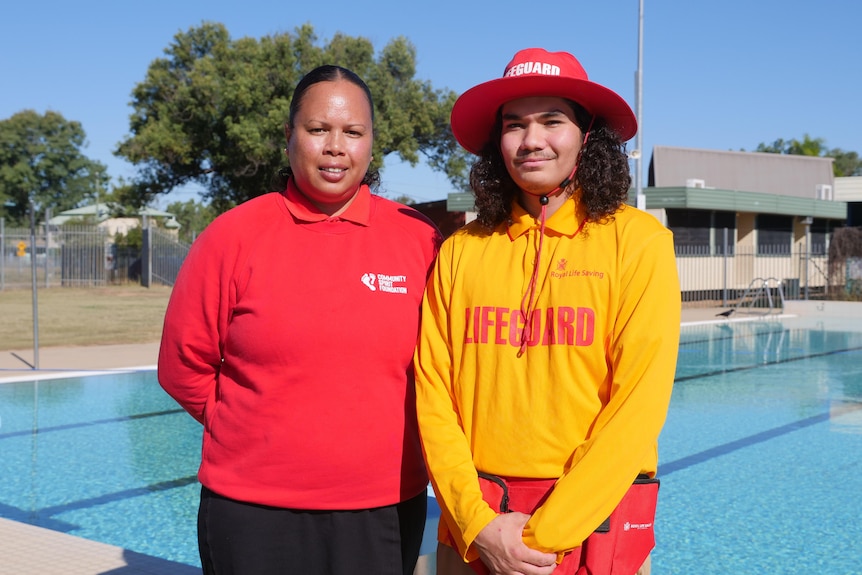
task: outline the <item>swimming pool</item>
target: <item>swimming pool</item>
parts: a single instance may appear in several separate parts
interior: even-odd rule
[[[862,524],[859,520],[862,504],[862,366],[862,323],[857,319],[823,321],[797,318],[791,320],[716,324],[683,328],[675,387],[667,422],[661,437],[659,472],[662,484],[656,523],[658,546],[654,556],[655,574],[716,573],[787,573],[862,574]]]
[[[862,504],[857,494],[862,493],[862,328],[858,320],[787,319],[683,326],[677,377],[670,412],[661,440],[659,473],[662,479],[657,522],[658,545],[653,555],[653,574],[791,573],[808,572],[835,574],[862,573],[858,541],[862,539]],[[159,388],[153,371],[0,384],[0,516],[53,529],[191,565],[199,565],[196,546],[195,519],[199,488],[195,475],[200,452],[201,428]],[[432,551],[436,514],[432,503],[425,551]]]

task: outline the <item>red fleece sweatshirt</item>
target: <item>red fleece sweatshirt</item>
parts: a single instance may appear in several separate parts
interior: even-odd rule
[[[370,194],[366,186],[343,215],[329,219],[296,191],[291,183],[285,193],[270,193],[247,202],[217,218],[197,239],[182,267],[168,304],[159,358],[158,375],[161,386],[205,427],[199,481],[213,491],[237,500],[294,509],[361,509],[393,504],[417,495],[428,484],[417,433],[412,362],[424,286],[441,238],[433,224],[413,209]]]

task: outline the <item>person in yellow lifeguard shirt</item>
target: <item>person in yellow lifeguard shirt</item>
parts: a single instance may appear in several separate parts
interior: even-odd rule
[[[459,96],[451,115],[452,133],[465,149],[478,156],[470,175],[478,217],[444,241],[424,295],[419,342],[415,356],[418,418],[425,459],[441,511],[437,565],[439,574],[479,573],[540,575],[570,573],[633,573],[649,571],[657,490],[657,441],[667,414],[675,371],[680,325],[680,291],[671,232],[651,215],[625,204],[631,183],[624,143],[637,132],[637,120],[626,102],[612,90],[591,81],[574,55],[533,48],[517,52],[502,77],[479,84]]]

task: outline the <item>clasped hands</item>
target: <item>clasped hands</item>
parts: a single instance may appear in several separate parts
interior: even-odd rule
[[[556,554],[538,551],[529,547],[523,542],[522,535],[524,527],[531,516],[517,511],[499,515],[481,530],[474,541],[478,553],[492,575],[550,575],[556,568]]]

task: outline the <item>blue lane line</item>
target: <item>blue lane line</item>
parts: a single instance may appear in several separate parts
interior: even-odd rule
[[[53,516],[71,511],[85,509],[142,496],[150,495],[157,492],[184,487],[197,482],[197,476],[189,476],[181,478],[105,494],[95,497],[73,501],[62,505],[51,506],[33,510],[24,510],[10,505],[0,504],[0,516],[10,519],[42,526],[49,526],[54,530],[66,532],[78,527],[53,519]]]
[[[862,350],[862,346],[833,350],[817,353],[815,353],[768,362],[742,366],[724,368],[703,373],[686,376],[682,376],[675,378],[674,383],[692,380],[730,373],[744,371],[786,363],[850,352],[856,352]]]
[[[118,423],[153,417],[185,413],[184,409],[172,409],[156,412],[144,413],[112,418],[44,427],[39,427],[35,429],[30,429],[0,434],[0,440],[14,437],[27,436],[68,430],[98,425]]]
[[[673,473],[753,445],[760,443],[821,423],[829,421],[835,414],[826,412],[770,429],[687,456],[667,463],[659,464],[659,475],[663,477]],[[862,410],[862,402],[856,404],[852,404],[842,411],[841,415],[854,411]]]

